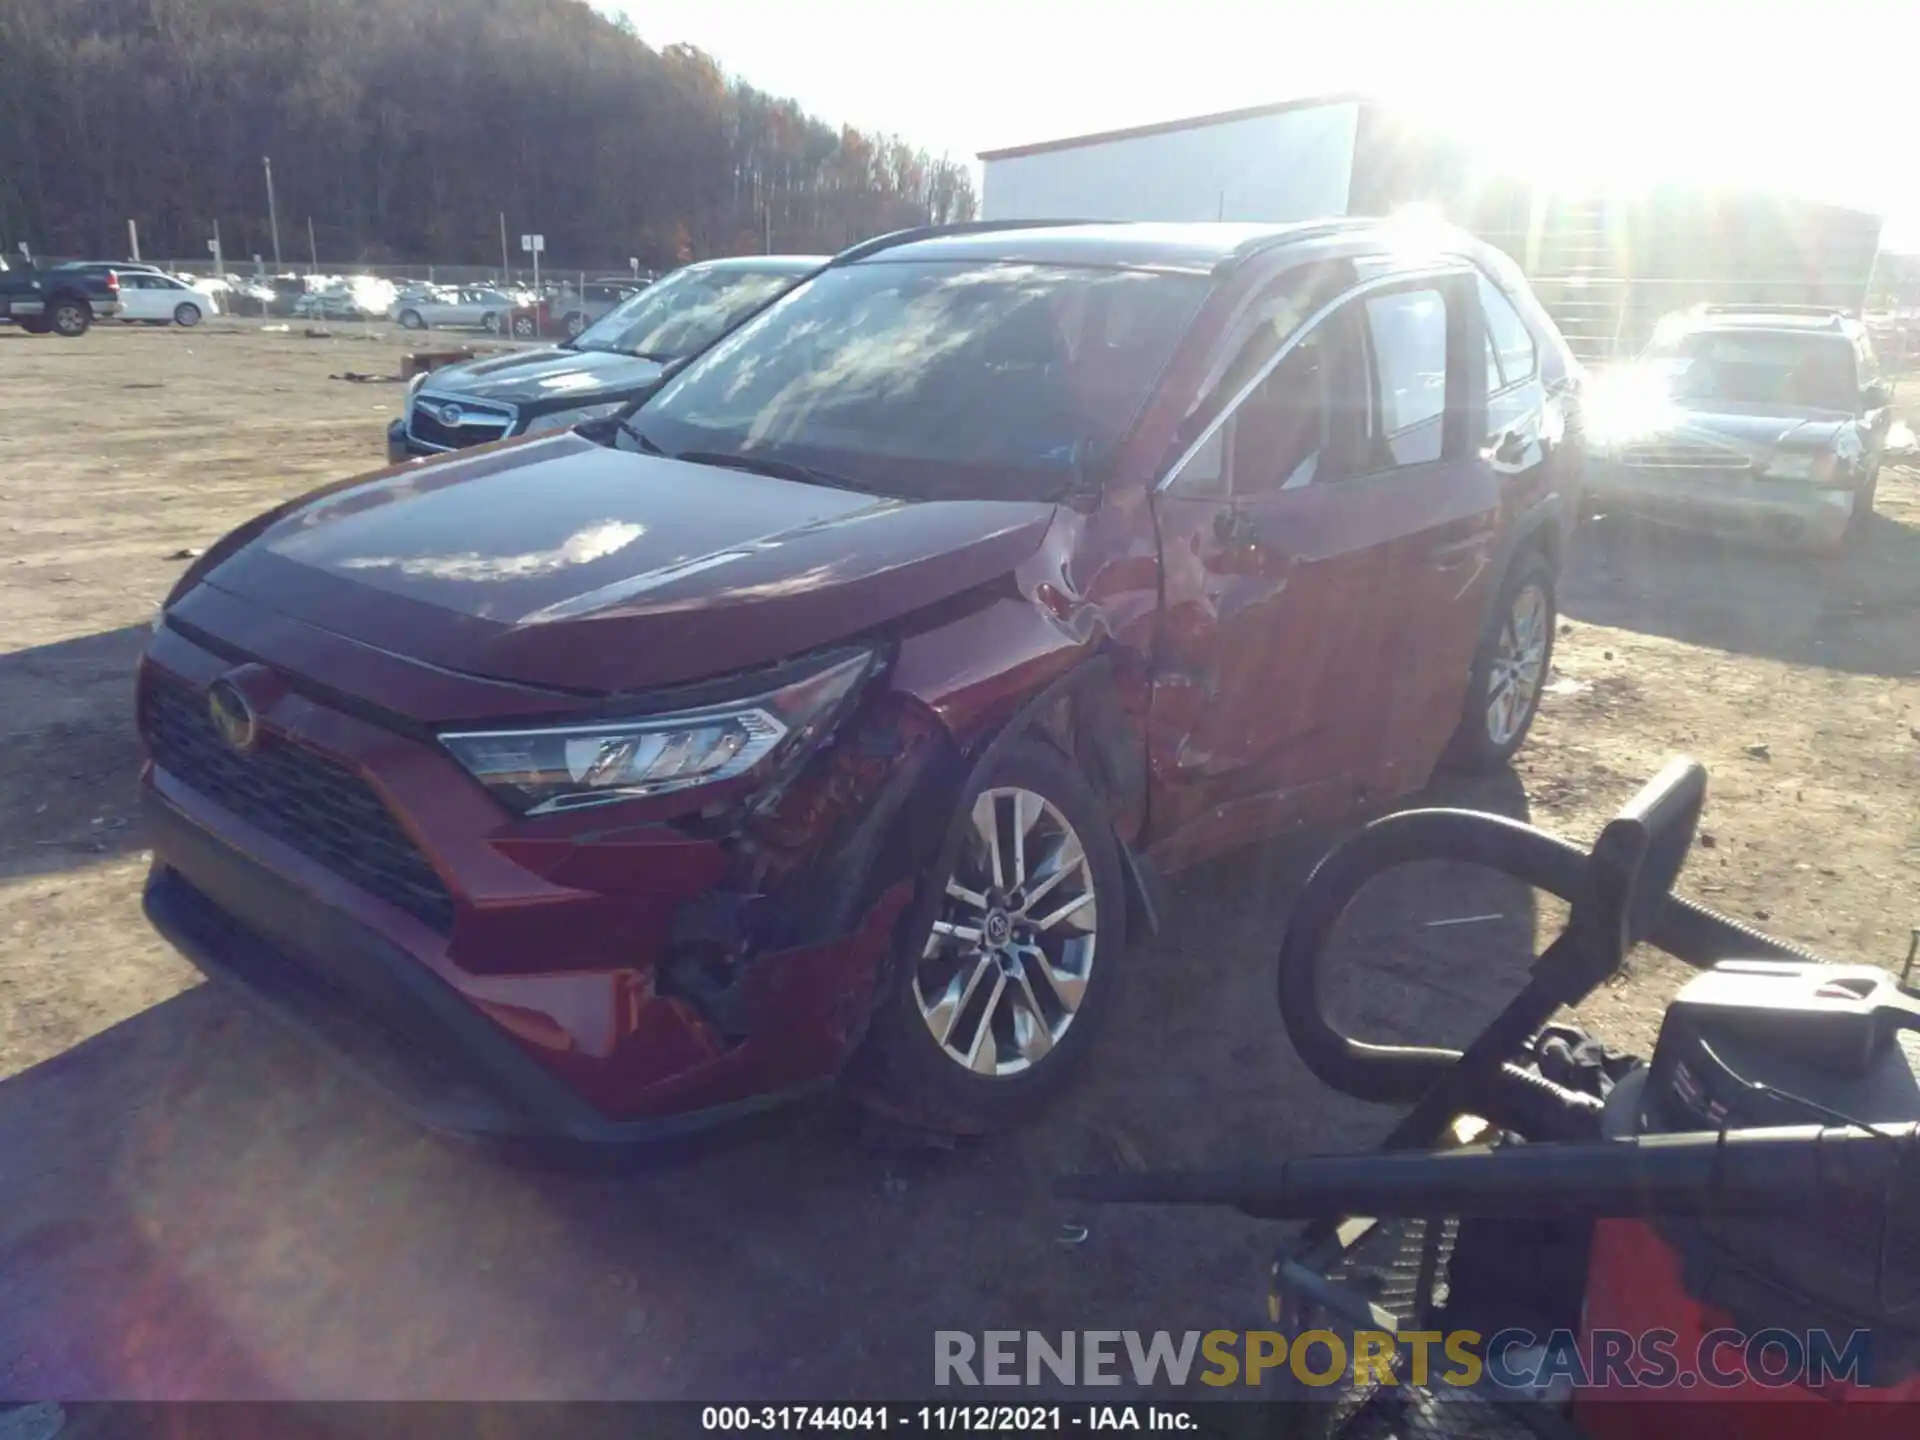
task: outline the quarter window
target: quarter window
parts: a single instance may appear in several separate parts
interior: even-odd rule
[[[1489,393],[1533,378],[1537,368],[1537,356],[1532,334],[1512,303],[1502,292],[1482,275],[1477,284],[1492,349],[1496,353],[1502,380],[1498,384],[1489,370]]]

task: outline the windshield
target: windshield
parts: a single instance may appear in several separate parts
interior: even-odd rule
[[[573,344],[576,349],[623,353],[664,361],[679,359],[705,348],[758,308],[783,294],[805,276],[749,270],[688,268],[666,278],[624,302],[583,331]]]
[[[884,494],[1051,498],[1120,443],[1209,287],[1203,276],[1009,263],[870,262],[830,270],[694,363],[635,418],[648,440],[671,453],[719,453],[811,467]]]
[[[1676,401],[1709,401],[1795,409],[1812,408],[1852,412],[1859,400],[1853,347],[1845,336],[1835,333],[1754,332],[1698,332],[1653,344],[1648,353]]]

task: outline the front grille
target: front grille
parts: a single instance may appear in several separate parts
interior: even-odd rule
[[[178,683],[154,679],[148,684],[143,711],[143,734],[155,761],[182,783],[380,899],[399,908],[443,934],[452,930],[453,900],[443,882],[369,785],[350,768],[267,731],[248,753],[232,749],[215,728],[203,696]]]
[[[1751,459],[1740,452],[1708,444],[1684,441],[1659,441],[1628,446],[1621,451],[1620,460],[1624,465],[1641,468],[1691,469],[1733,472],[1745,472],[1751,469]]]
[[[465,448],[503,438],[512,424],[513,412],[500,407],[462,400],[447,400],[424,396],[415,398],[409,413],[408,429],[412,438],[419,443],[442,449]],[[447,405],[458,406],[459,424],[450,425],[444,422],[436,411]]]

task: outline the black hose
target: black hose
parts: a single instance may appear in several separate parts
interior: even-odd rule
[[[1374,821],[1333,849],[1311,873],[1288,921],[1279,959],[1279,1002],[1288,1036],[1310,1070],[1328,1086],[1370,1101],[1401,1104],[1417,1103],[1461,1057],[1458,1051],[1440,1047],[1369,1044],[1344,1035],[1328,1022],[1320,1004],[1319,959],[1345,911],[1365,884],[1397,865],[1434,860],[1475,864],[1510,875],[1571,902],[1579,896],[1589,854],[1579,846],[1516,821],[1479,812],[1437,808],[1403,812]],[[1821,956],[1679,897],[1668,894],[1641,940],[1703,968],[1727,957],[1774,958],[1821,962]],[[1529,1073],[1508,1065],[1500,1084]],[[1540,1077],[1529,1076],[1525,1085],[1531,1091]]]

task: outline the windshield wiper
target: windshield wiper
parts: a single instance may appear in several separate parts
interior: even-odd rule
[[[690,450],[677,453],[672,458],[693,463],[733,469],[830,488],[869,494],[883,493],[838,474],[802,464],[770,458],[727,452]]]
[[[637,443],[644,453],[659,456],[665,456],[665,450],[638,428],[634,421],[635,417],[630,415],[618,421],[617,429],[631,438]]]

